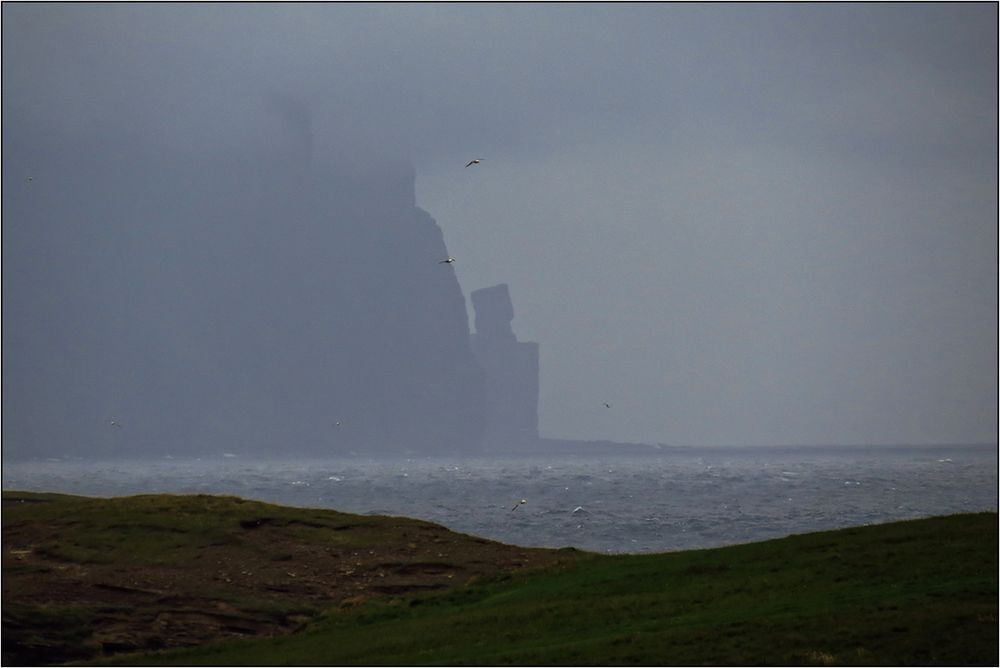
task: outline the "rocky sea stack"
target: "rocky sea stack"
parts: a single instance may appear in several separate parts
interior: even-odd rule
[[[438,263],[448,256],[441,227],[415,203],[415,169],[400,159],[358,158],[347,150],[328,160],[314,157],[310,131],[301,131],[277,149],[193,160],[157,153],[115,149],[114,143],[77,147],[78,161],[40,179],[37,188],[5,197],[4,310],[5,454],[9,456],[149,456],[219,454],[477,453],[506,431],[523,441],[537,438],[537,345],[516,343],[508,321],[478,332],[474,351],[465,298],[452,265]],[[496,320],[496,304],[511,311],[506,285],[500,298],[486,300],[476,322]],[[49,299],[38,302],[18,298],[26,282],[45,282]],[[512,416],[516,421],[504,428],[497,422]]]

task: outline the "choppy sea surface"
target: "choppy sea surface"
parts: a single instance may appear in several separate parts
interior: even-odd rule
[[[446,457],[368,459],[361,457],[280,461],[223,457],[145,461],[100,461],[60,460],[3,462],[3,489],[50,491],[97,496],[114,496],[153,492],[226,494],[289,505],[331,508],[352,513],[400,515],[433,521],[454,530],[522,546],[573,547],[597,552],[638,553],[712,547],[775,538],[792,534],[960,512],[998,511],[997,446],[916,448],[766,449],[694,449],[653,454],[450,458]]]

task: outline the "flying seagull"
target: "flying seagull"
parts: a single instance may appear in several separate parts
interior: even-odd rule
[[[611,408],[611,404],[605,401],[603,405],[607,408]]]
[[[455,262],[455,258],[449,256],[447,259],[439,261],[439,265],[441,263],[446,263],[450,264]]]
[[[526,503],[526,499],[522,499],[513,507],[511,512],[515,511],[519,506]]]
[[[482,159],[478,158],[472,160],[465,166],[466,168],[470,166],[480,164],[480,163]]]
[[[120,428],[122,426],[121,425],[118,421],[114,420],[110,420],[109,422],[112,427]]]

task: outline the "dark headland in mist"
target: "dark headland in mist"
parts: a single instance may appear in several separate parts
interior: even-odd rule
[[[415,203],[415,169],[399,157],[361,157],[359,151],[316,157],[308,130],[282,146],[190,159],[126,145],[126,139],[108,139],[57,151],[76,158],[26,183],[5,187],[3,264],[4,366],[3,436],[5,456],[182,456],[224,452],[284,456],[358,453],[475,454],[510,449],[530,451],[538,447],[538,344],[518,341],[512,329],[513,305],[506,284],[471,292],[476,331],[470,332],[465,296],[450,263],[441,227]],[[29,151],[14,140],[9,152]]]

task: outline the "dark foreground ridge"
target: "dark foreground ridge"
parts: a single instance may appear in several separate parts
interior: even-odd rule
[[[447,530],[439,525],[403,518],[352,515],[329,510],[289,508],[231,497],[200,495],[148,495],[105,499],[49,494],[3,492],[3,664],[50,664],[127,652],[194,645],[223,638],[281,634],[295,630],[327,608],[353,606],[372,596],[406,594],[442,589],[477,578],[555,562],[559,552],[509,546]]]
[[[3,498],[3,665],[51,665],[74,661],[129,665],[556,665],[997,665],[997,513],[967,514],[809,534],[726,548],[651,555],[604,556],[577,551],[519,548],[449,531],[435,524],[402,518],[351,515],[329,510],[289,508],[228,497],[197,495],[151,495],[106,499],[4,491]]]

